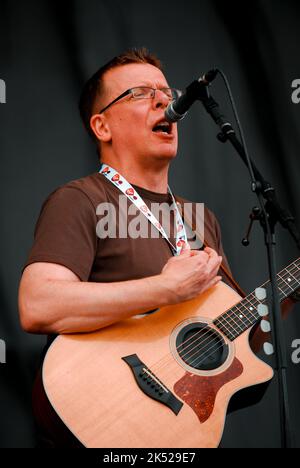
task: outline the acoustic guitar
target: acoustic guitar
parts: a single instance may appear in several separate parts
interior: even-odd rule
[[[269,381],[273,376],[273,369],[252,354],[249,344],[249,335],[252,327],[267,314],[266,299],[259,299],[255,291],[243,299],[232,289],[223,282],[195,299],[178,305],[165,307],[152,314],[141,317],[134,317],[96,332],[85,334],[63,335],[56,338],[46,354],[43,367],[43,381],[46,393],[53,407],[61,419],[82,444],[87,447],[122,448],[187,448],[217,447],[221,440],[229,401],[234,394],[244,388]],[[286,298],[300,287],[300,258],[278,274],[281,301]]]

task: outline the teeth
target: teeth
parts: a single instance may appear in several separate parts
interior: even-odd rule
[[[166,121],[160,121],[162,122],[158,122],[157,125],[164,126],[165,126],[169,127],[170,125],[170,123]]]
[[[166,121],[162,121],[160,122],[154,127],[155,131],[159,130],[157,129],[160,128],[162,132],[163,131],[167,133],[169,133],[169,132],[171,128],[171,124]]]

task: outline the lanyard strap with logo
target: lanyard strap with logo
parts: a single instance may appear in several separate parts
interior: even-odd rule
[[[187,236],[184,224],[173,195],[169,187],[168,186],[168,191],[172,198],[176,220],[176,247],[171,243],[164,229],[157,219],[131,184],[114,169],[107,165],[102,165],[99,172],[104,176],[112,183],[130,200],[161,234],[165,238],[172,248],[173,254],[176,255],[180,255],[182,249],[185,244],[187,244]]]

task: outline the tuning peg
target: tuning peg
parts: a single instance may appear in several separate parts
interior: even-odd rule
[[[263,347],[264,351],[267,356],[270,356],[274,354],[274,348],[272,344],[267,342],[265,342]]]
[[[262,317],[266,317],[269,313],[269,311],[268,306],[267,306],[264,304],[259,304],[257,310],[261,318]]]
[[[262,320],[260,326],[261,326],[261,330],[265,333],[269,333],[271,331],[271,327],[270,322],[266,321],[267,320]]]
[[[256,298],[260,301],[262,301],[266,299],[267,297],[267,292],[265,288],[257,288],[255,291]]]

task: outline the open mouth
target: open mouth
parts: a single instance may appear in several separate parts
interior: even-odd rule
[[[163,121],[154,126],[155,127],[151,130],[155,133],[161,133],[170,135],[172,131],[172,129],[171,124],[166,121]]]

